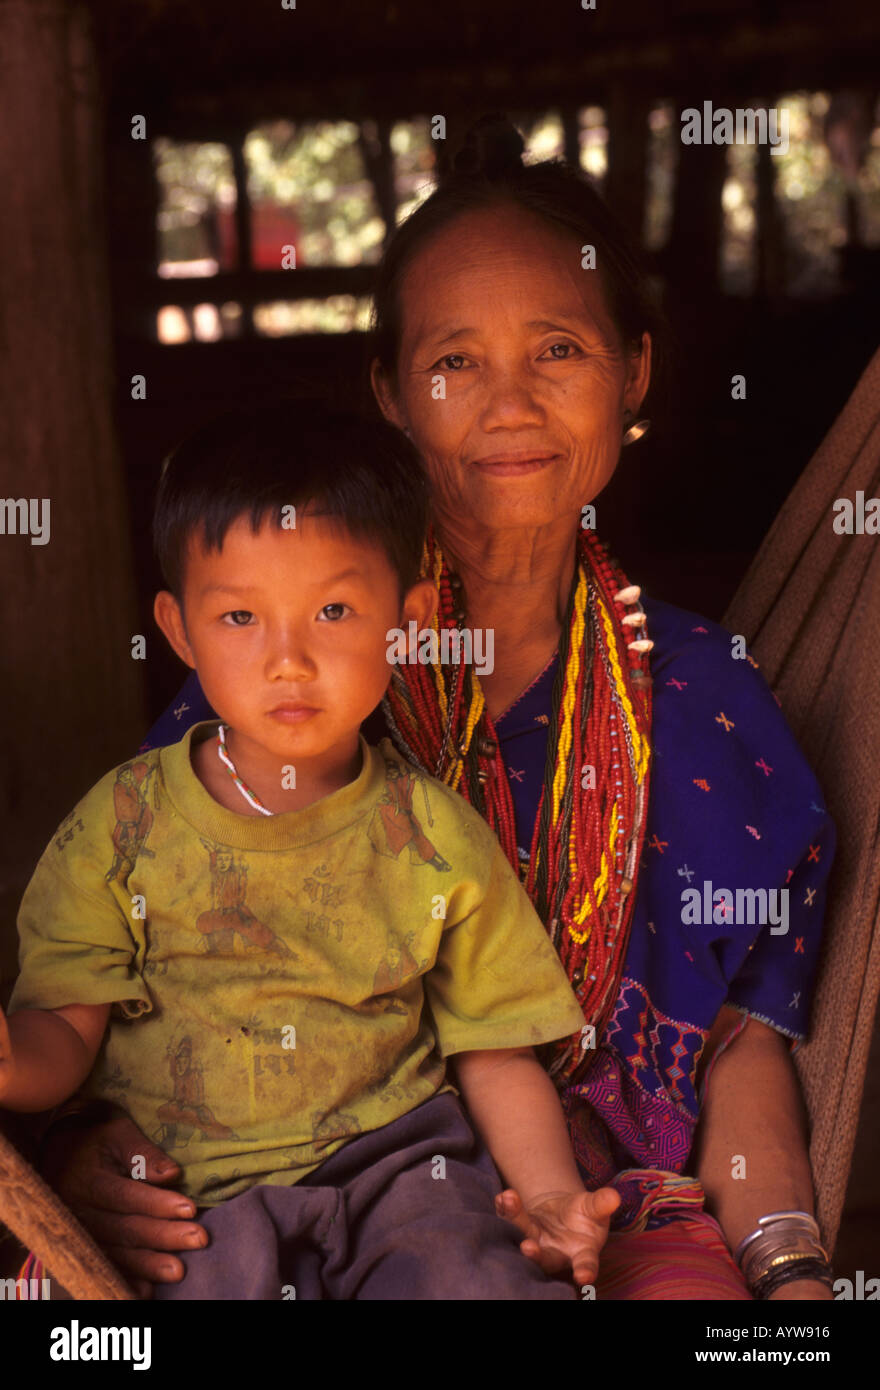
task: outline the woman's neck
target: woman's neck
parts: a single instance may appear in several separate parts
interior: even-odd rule
[[[567,605],[576,560],[577,534],[569,524],[532,530],[524,527],[476,531],[435,519],[435,533],[450,569],[460,576],[464,589],[468,626],[493,626],[526,637],[561,629]]]
[[[521,694],[549,661],[559,642],[576,562],[576,535],[569,525],[532,531],[522,528],[476,533],[465,528],[445,526],[442,521],[435,521],[435,533],[449,567],[463,581],[465,617],[462,627],[494,631],[495,672],[479,676],[490,717],[496,718]]]

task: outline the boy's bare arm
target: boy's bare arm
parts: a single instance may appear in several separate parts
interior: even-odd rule
[[[509,1188],[496,1196],[496,1213],[518,1226],[525,1239],[519,1244],[522,1253],[540,1265],[547,1274],[562,1275],[570,1270],[580,1287],[592,1286],[598,1274],[600,1252],[608,1236],[611,1215],[620,1204],[620,1196],[612,1187],[586,1191],[574,1159],[563,1110],[554,1085],[529,1048],[466,1053],[453,1056],[455,1072],[467,1106]]]
[[[109,1004],[94,1005],[72,1004],[53,1010],[23,1009],[6,1018],[0,1009],[0,1107],[21,1112],[39,1112],[59,1104],[75,1092],[91,1070],[105,1031],[110,1008]]]
[[[517,1190],[526,1208],[548,1194],[584,1193],[584,1185],[576,1165],[561,1104],[555,1087],[530,1048],[459,1053],[451,1058],[466,1107],[476,1123],[505,1181]]]

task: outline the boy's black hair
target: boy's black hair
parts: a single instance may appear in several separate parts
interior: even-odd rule
[[[181,442],[165,461],[157,493],[153,524],[154,549],[167,587],[181,602],[187,549],[191,536],[198,534],[207,550],[221,549],[229,527],[243,515],[249,516],[255,534],[271,515],[281,530],[284,505],[292,504],[299,511],[311,503],[313,512],[338,519],[355,537],[380,545],[398,576],[401,598],[419,577],[428,509],[427,481],[417,452],[401,432],[385,422],[349,414],[317,401],[291,399],[265,406],[234,409],[205,425]]]

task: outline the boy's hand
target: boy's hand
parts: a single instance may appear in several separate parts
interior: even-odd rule
[[[614,1188],[604,1187],[594,1192],[584,1191],[545,1194],[531,1201],[527,1209],[514,1189],[507,1189],[495,1198],[497,1214],[517,1225],[527,1238],[520,1245],[521,1252],[534,1261],[548,1274],[557,1275],[570,1268],[576,1285],[593,1284],[598,1274],[599,1253],[608,1237],[610,1218],[622,1200]]]

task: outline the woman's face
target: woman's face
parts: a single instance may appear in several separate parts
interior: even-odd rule
[[[405,272],[400,289],[402,332],[396,387],[374,365],[374,387],[387,418],[409,431],[431,478],[435,516],[454,528],[464,516],[489,529],[543,525],[579,514],[611,477],[620,453],[624,409],[637,410],[648,386],[651,341],[646,333],[640,354],[627,355],[605,304],[598,270],[582,269],[579,239],[511,205],[463,215],[420,250]]]

